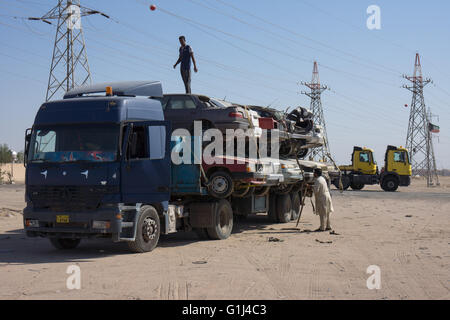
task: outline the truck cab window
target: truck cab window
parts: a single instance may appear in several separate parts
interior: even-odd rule
[[[130,153],[130,159],[142,159],[149,158],[148,150],[147,145],[147,140],[145,127],[141,126],[137,126],[133,127],[132,135],[136,134],[136,143],[135,148],[131,148]]]
[[[360,153],[359,159],[360,157],[360,162],[364,162],[369,163],[370,158],[368,153]]]
[[[405,163],[406,161],[405,157],[405,153],[403,152],[395,152],[394,155],[394,161],[397,162]]]
[[[149,158],[153,160],[164,159],[165,155],[166,139],[166,130],[164,126],[149,126],[148,129],[149,154]]]

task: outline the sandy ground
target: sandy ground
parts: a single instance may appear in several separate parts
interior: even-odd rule
[[[294,231],[295,223],[277,225],[268,223],[265,216],[254,216],[243,222],[236,222],[232,237],[224,241],[200,241],[191,233],[182,233],[162,237],[158,248],[148,254],[130,254],[125,244],[114,244],[107,241],[86,241],[73,251],[56,251],[46,239],[27,238],[22,231],[23,185],[0,186],[0,299],[263,299],[450,299],[450,293],[450,179],[442,179],[442,187],[427,189],[422,181],[414,181],[412,186],[395,193],[383,193],[378,186],[372,186],[360,192],[348,191],[341,195],[337,190],[332,191],[336,213],[332,215],[334,227],[338,235]],[[66,289],[67,267],[74,264],[81,267],[81,290]],[[378,265],[381,271],[381,290],[369,290],[365,284],[369,275],[365,272],[369,265]],[[317,228],[319,220],[313,213],[308,202],[300,226],[302,230]],[[269,242],[268,237],[276,237],[283,242]]]

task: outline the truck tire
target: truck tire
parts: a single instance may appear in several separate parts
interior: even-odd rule
[[[138,253],[149,252],[153,250],[157,245],[159,240],[160,234],[160,219],[157,212],[155,208],[151,206],[146,206],[141,209],[142,212],[137,223],[137,228],[135,241],[128,242],[129,249],[134,252]]]
[[[220,200],[217,204],[213,219],[214,223],[214,227],[207,228],[207,232],[210,238],[216,240],[223,240],[228,238],[231,234],[233,227],[233,211],[229,201],[225,200]]]
[[[399,182],[397,178],[393,176],[388,176],[383,179],[381,185],[382,189],[387,192],[394,192],[398,189],[399,183]]]
[[[362,183],[354,183],[354,181],[351,185],[351,188],[354,190],[361,190],[363,189],[365,185]]]
[[[347,190],[350,186],[351,182],[350,178],[347,176],[342,176],[342,182],[343,190]]]
[[[291,219],[296,221],[299,217],[301,208],[301,200],[300,193],[298,192],[295,192],[291,193],[292,214]]]
[[[286,223],[291,221],[292,215],[292,205],[291,198],[290,194],[286,194],[282,195],[278,195],[277,197],[276,204],[278,220],[281,223]]]
[[[269,206],[268,215],[269,221],[273,223],[277,223],[279,222],[277,214],[277,206],[276,208],[277,195],[273,193],[271,193],[269,199]]]
[[[193,230],[197,236],[200,240],[210,240],[210,238],[209,236],[206,228],[193,228]]]
[[[209,178],[208,193],[215,198],[220,199],[224,199],[229,197],[233,193],[234,189],[234,185],[230,175],[225,171],[217,171],[212,174]]]
[[[61,238],[57,238],[52,237],[50,240],[51,244],[56,248],[61,250],[65,250],[74,249],[78,246],[81,241],[81,239],[73,239]]]

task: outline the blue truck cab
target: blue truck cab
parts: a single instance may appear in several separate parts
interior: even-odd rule
[[[62,100],[46,102],[39,108],[32,129],[26,132],[26,207],[24,211],[24,225],[28,236],[47,236],[57,248],[71,248],[77,246],[81,238],[92,237],[110,237],[114,240],[136,242],[136,238],[141,238],[139,243],[134,245],[135,251],[150,251],[157,244],[151,239],[159,236],[161,225],[160,220],[168,221],[168,204],[170,197],[170,157],[169,140],[170,124],[165,121],[161,105],[158,100],[147,97],[162,97],[162,85],[158,82],[130,82],[97,85],[75,89],[67,93]],[[140,220],[146,232],[143,236],[136,231]]]

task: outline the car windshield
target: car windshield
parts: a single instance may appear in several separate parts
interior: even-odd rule
[[[209,100],[214,106],[219,107],[225,108],[235,106],[237,105],[234,104],[223,100],[212,98]]]
[[[39,126],[34,128],[31,139],[28,159],[32,162],[76,162],[80,161],[93,162],[108,162],[115,161],[117,155],[119,135],[119,125],[103,124],[92,124],[88,125],[65,125]]]

